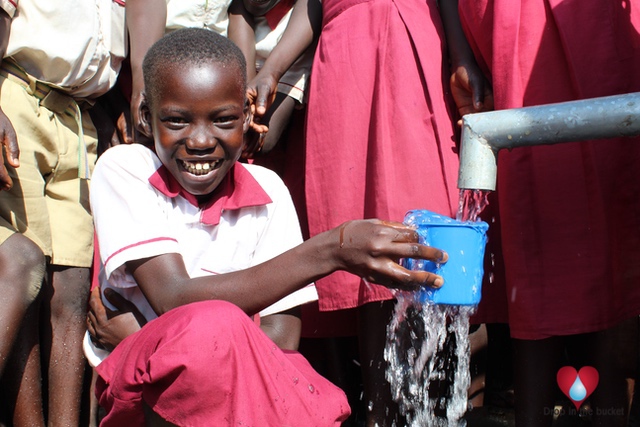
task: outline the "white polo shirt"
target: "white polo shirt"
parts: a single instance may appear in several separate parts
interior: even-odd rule
[[[232,0],[209,0],[205,2],[201,0],[166,0],[167,8],[166,33],[183,28],[199,27],[208,29],[227,37],[228,23],[228,9]],[[254,17],[256,44],[256,70],[260,70],[271,52],[280,40],[289,22],[295,0],[282,0],[263,17]],[[313,51],[307,51],[287,70],[278,83],[278,91],[291,97],[300,103],[304,102],[305,89],[313,58]]]
[[[96,97],[108,91],[115,83],[122,61],[126,55],[125,5],[123,0],[0,0],[0,5],[12,18],[10,34],[5,57],[12,57],[28,74],[41,81],[52,85],[77,98]]]
[[[167,10],[166,33],[182,28],[189,28],[193,27],[206,28],[224,36],[227,36],[228,20],[228,9],[232,0],[166,0]]]
[[[190,277],[225,273],[248,268],[270,259],[302,242],[298,218],[287,188],[275,173],[263,167],[237,163],[216,191],[215,199],[203,209],[198,207],[194,196],[185,192],[152,151],[141,145],[134,144],[116,146],[106,151],[98,160],[92,180],[91,201],[103,268],[100,286],[112,288],[136,304],[148,321],[157,317],[125,266],[128,261],[170,253],[181,254]],[[318,299],[315,286],[311,285],[292,294],[261,312],[263,316]]]

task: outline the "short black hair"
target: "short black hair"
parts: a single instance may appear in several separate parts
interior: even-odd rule
[[[209,30],[198,28],[184,28],[169,33],[156,42],[147,52],[142,65],[145,88],[148,103],[155,98],[160,87],[159,70],[177,66],[182,66],[186,64],[199,65],[214,62],[220,64],[224,67],[232,67],[237,69],[238,82],[244,93],[247,84],[246,61],[240,49],[231,41],[227,38]]]

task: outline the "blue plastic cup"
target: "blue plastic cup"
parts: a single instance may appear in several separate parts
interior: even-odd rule
[[[462,222],[425,210],[413,210],[406,213],[404,223],[415,227],[421,244],[438,248],[447,252],[449,258],[446,263],[440,264],[425,260],[415,259],[403,259],[401,264],[408,269],[432,272],[443,277],[444,285],[438,289],[424,288],[418,292],[418,299],[422,302],[431,301],[436,304],[457,305],[476,305],[480,302],[483,273],[483,261],[487,237],[488,224],[481,221],[474,222],[470,221]]]

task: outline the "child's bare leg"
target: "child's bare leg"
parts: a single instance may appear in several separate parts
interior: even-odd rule
[[[0,373],[4,372],[3,386],[7,392],[6,399],[11,402],[8,409],[12,413],[14,426],[44,426],[41,391],[41,379],[38,340],[38,317],[39,301],[38,297],[44,276],[45,268],[45,258],[38,246],[30,240],[18,233],[7,239],[0,247],[0,295],[2,299],[2,308],[0,312]]]
[[[386,343],[386,327],[390,320],[394,306],[394,301],[386,301],[366,304],[358,308],[358,331],[362,372],[364,388],[364,401],[367,408],[366,427],[375,427],[392,426],[395,420],[395,425],[401,425],[398,405],[392,398],[389,384],[385,377],[387,364],[384,358],[384,350]]]
[[[35,243],[20,234],[15,234],[7,239],[0,247],[0,294],[1,298],[0,321],[0,374],[3,372],[17,334],[28,308],[38,295],[44,275],[45,267],[44,255]]]
[[[90,393],[89,400],[89,423],[88,427],[98,427],[100,420],[100,409],[98,401],[95,395],[95,388],[98,375],[94,369],[91,370],[92,375],[90,388],[89,393]]]
[[[37,299],[29,309],[25,317],[5,376],[7,381],[6,387],[9,391],[11,400],[15,403],[13,409],[13,427],[45,427],[41,382],[42,376],[40,357],[39,336],[39,321],[40,299]]]
[[[45,327],[43,332],[42,349],[47,366],[48,386],[48,423],[50,427],[59,426],[75,426],[79,425],[85,365],[86,362],[82,350],[82,341],[86,328],[86,318],[88,297],[90,289],[90,269],[86,268],[52,266],[51,286],[47,287],[43,305]]]
[[[553,414],[555,399],[558,389],[556,375],[561,363],[563,352],[563,338],[559,337],[537,340],[513,339],[515,394],[515,404],[516,426],[521,427],[538,427],[551,426],[553,419]]]
[[[632,377],[633,361],[628,358],[629,354],[633,353],[633,341],[636,336],[635,331],[625,331],[626,323],[622,323],[616,327],[593,333],[579,335],[572,338],[570,345],[570,356],[577,370],[582,366],[593,366],[599,373],[599,382],[590,399],[592,412],[592,425],[607,427],[625,426],[628,411],[629,399],[626,377]],[[627,333],[632,333],[632,337],[624,337]]]

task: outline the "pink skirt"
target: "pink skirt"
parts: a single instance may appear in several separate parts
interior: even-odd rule
[[[306,199],[310,236],[340,225],[344,221],[361,218],[377,218],[402,222],[406,211],[413,209],[427,209],[449,216],[455,215],[458,197],[457,186],[458,158],[454,136],[453,110],[447,90],[449,74],[442,28],[436,0],[325,0],[323,4],[323,26],[311,73],[306,139]],[[389,299],[393,297],[385,287],[363,284],[359,277],[339,272],[317,282],[321,310],[335,310],[356,307],[368,302]]]
[[[145,325],[139,332],[128,337],[96,368],[99,376],[96,392],[100,404],[107,412],[100,426],[144,425],[143,401],[168,422],[183,426],[243,425],[262,426],[290,425],[311,426],[338,426],[350,415],[350,408],[343,392],[318,374],[299,353],[282,351],[267,337],[247,315],[234,305],[221,301],[207,301],[183,306],[170,311]]]

